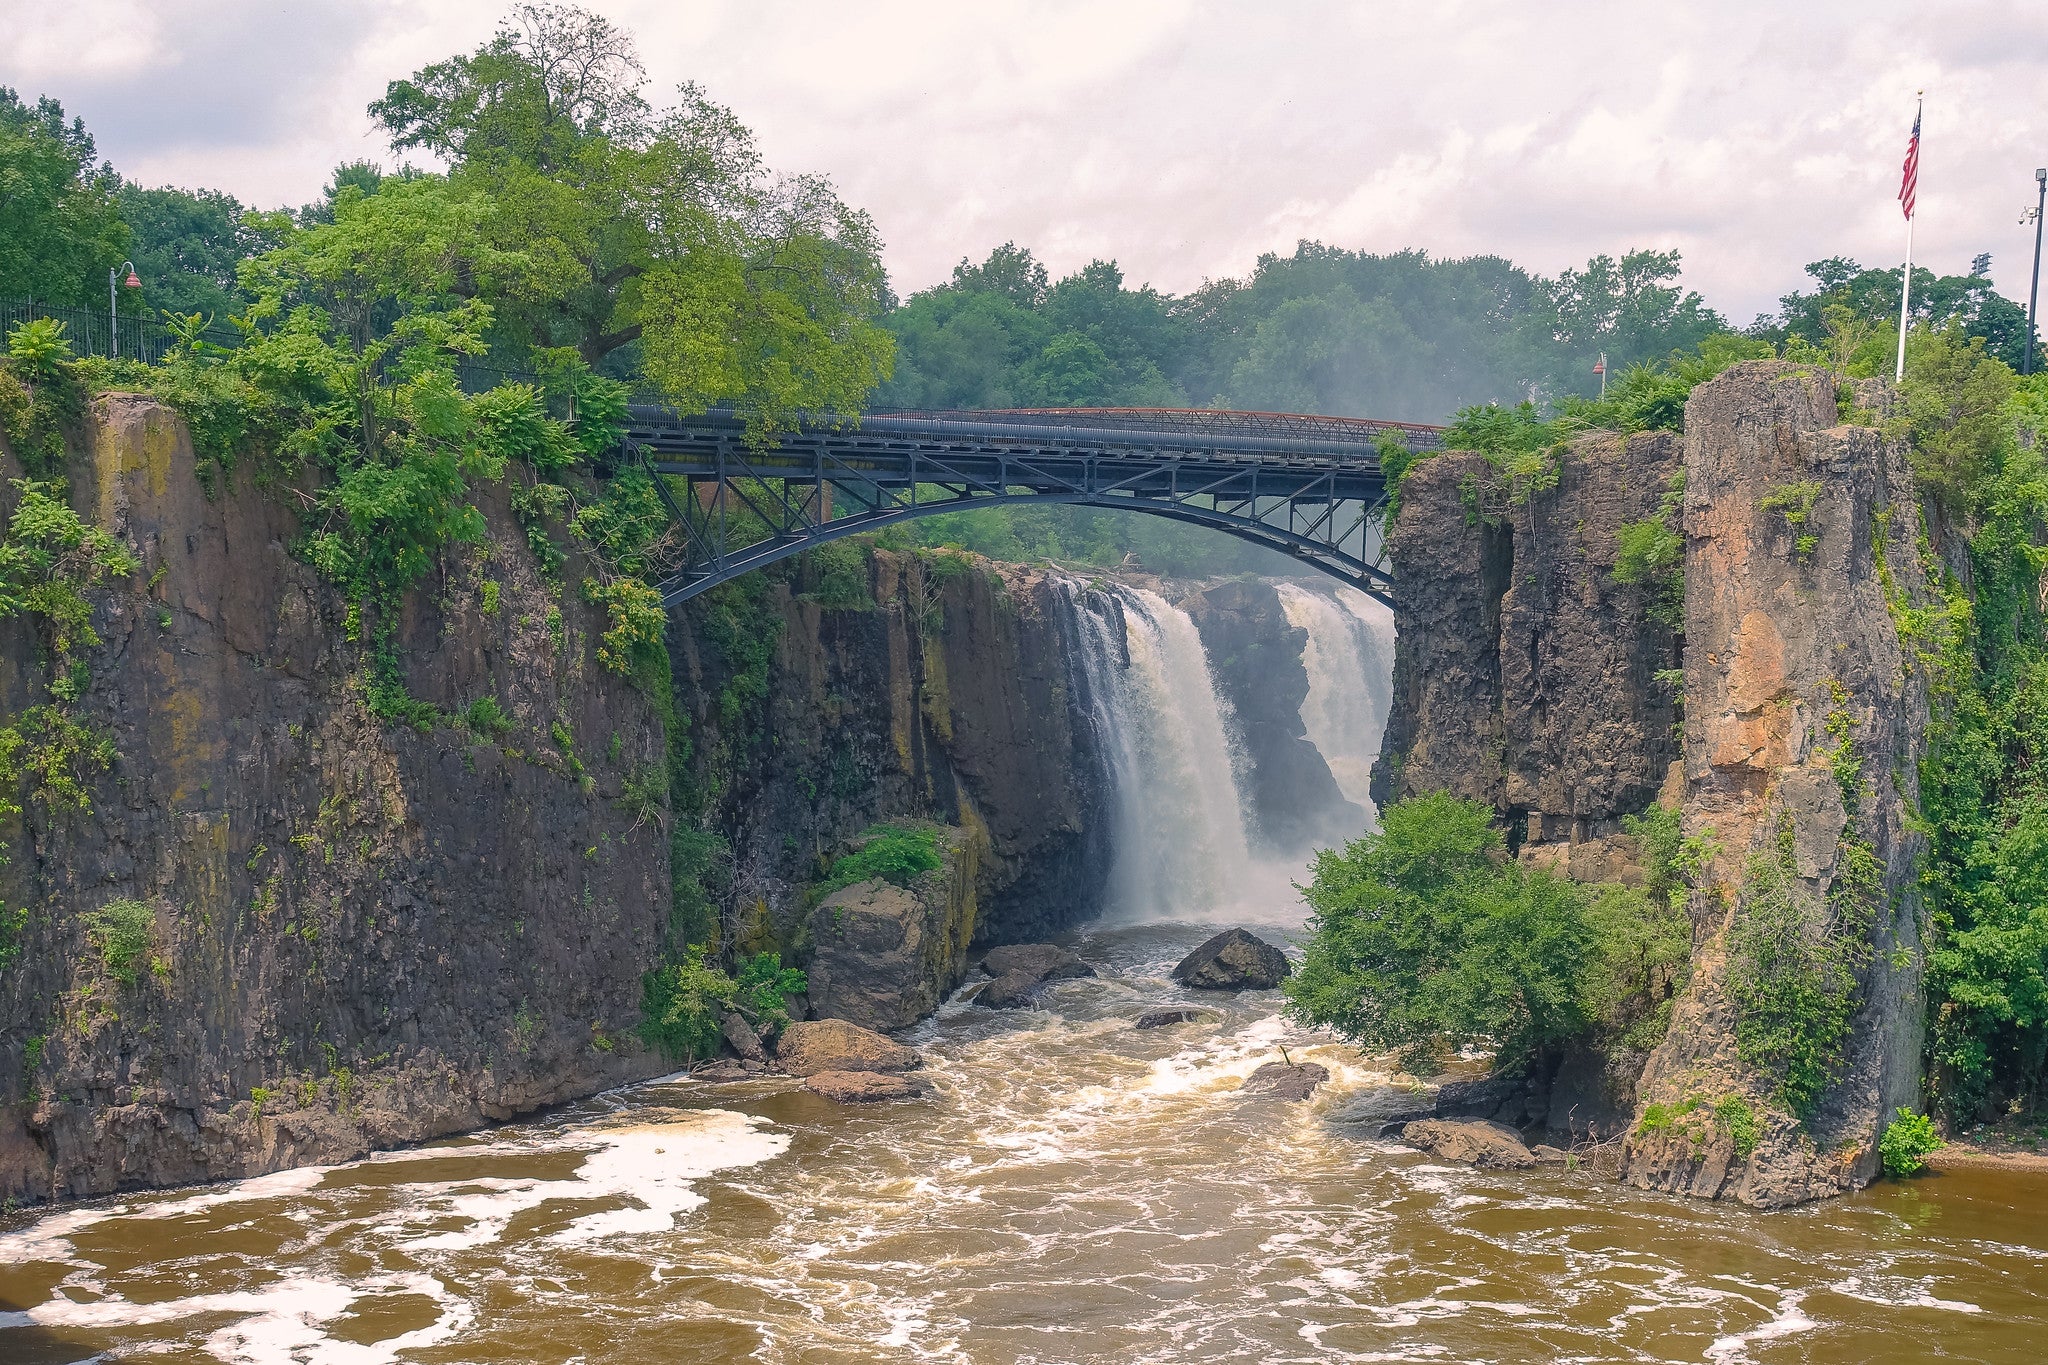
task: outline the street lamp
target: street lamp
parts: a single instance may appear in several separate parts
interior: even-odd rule
[[[111,357],[118,358],[118,333],[117,278],[121,268],[126,268],[127,274],[124,284],[129,289],[139,289],[142,284],[130,259],[120,268],[109,269],[109,281]]]
[[[2027,319],[2028,324],[2021,374],[2030,374],[2032,370],[2035,330],[2035,320],[2042,247],[2042,231],[2043,209],[2048,206],[2048,168],[2036,168],[2037,206],[2023,213],[2022,224],[2031,219],[2036,225],[2036,240]]]

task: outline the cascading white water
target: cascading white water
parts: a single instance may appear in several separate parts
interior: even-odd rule
[[[1376,824],[1376,810],[1369,796],[1370,771],[1377,758],[1391,700],[1393,623],[1390,611],[1357,590],[1338,585],[1328,593],[1290,582],[1276,585],[1289,623],[1308,633],[1303,659],[1310,687],[1300,711],[1309,739],[1323,756],[1345,798],[1365,808],[1369,829]]]
[[[1126,921],[1202,919],[1208,912],[1238,906],[1247,893],[1252,861],[1223,713],[1197,629],[1188,614],[1153,592],[1120,584],[1088,589],[1071,587],[1087,684],[1099,741],[1109,756],[1115,790],[1115,855],[1107,911]]]

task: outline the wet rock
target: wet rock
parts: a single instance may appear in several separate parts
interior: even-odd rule
[[[1530,1149],[1531,1155],[1538,1164],[1567,1164],[1570,1160],[1570,1154],[1554,1146],[1547,1144],[1540,1144]]]
[[[1400,1140],[1443,1159],[1488,1168],[1508,1169],[1529,1167],[1536,1163],[1536,1159],[1513,1128],[1487,1120],[1428,1119],[1408,1123],[1401,1129]]]
[[[997,977],[982,988],[973,998],[974,1004],[993,1009],[1011,1009],[1028,1008],[1032,1003],[1042,981],[1026,973],[1008,973]]]
[[[1447,1081],[1438,1089],[1434,1113],[1441,1117],[1477,1117],[1509,1122],[1520,1117],[1528,1084],[1527,1078],[1520,1071],[1502,1071],[1475,1078]]]
[[[983,842],[949,826],[934,830],[943,863],[906,888],[876,879],[835,890],[815,907],[808,922],[813,954],[806,970],[814,1009],[822,1016],[846,1019],[866,1027],[884,1030],[906,1027],[934,1011],[967,974],[965,944],[979,918],[976,890]]]
[[[1275,1062],[1262,1065],[1247,1077],[1240,1088],[1240,1093],[1290,1101],[1308,1100],[1318,1088],[1329,1079],[1330,1072],[1321,1065],[1311,1063],[1291,1064]]]
[[[691,1070],[692,1079],[708,1082],[728,1082],[748,1079],[758,1073],[758,1068],[751,1072],[741,1060],[725,1058]]]
[[[1093,976],[1096,970],[1066,949],[1050,944],[1005,945],[992,950],[983,958],[982,967],[991,977],[1000,978],[1013,975],[1028,975],[1033,982]]]
[[[741,1059],[757,1062],[766,1061],[766,1052],[759,1036],[751,1025],[737,1013],[728,1013],[722,1021],[721,1032],[726,1042]]]
[[[831,1019],[789,1024],[777,1044],[776,1060],[788,1074],[807,1077],[830,1071],[896,1073],[920,1068],[923,1060],[915,1050],[898,1044],[878,1033],[843,1020]]]
[[[1328,1122],[1360,1125],[1377,1138],[1412,1121],[1431,1118],[1436,1115],[1436,1092],[1425,1089],[1414,1090],[1385,1086],[1355,1095],[1325,1116]]]
[[[1234,928],[1212,938],[1191,952],[1171,973],[1174,979],[1192,987],[1221,990],[1273,989],[1290,973],[1291,967],[1280,950],[1242,929]]]
[[[847,1104],[870,1103],[923,1097],[931,1091],[929,1083],[919,1078],[898,1074],[887,1074],[865,1071],[834,1071],[817,1072],[806,1079],[805,1088],[835,1102]]]
[[[1150,1010],[1141,1015],[1134,1023],[1135,1029],[1152,1029],[1187,1023],[1212,1021],[1216,1016],[1211,1012],[1191,1007],[1175,1007]]]

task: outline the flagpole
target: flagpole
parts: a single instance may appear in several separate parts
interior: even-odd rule
[[[1910,292],[1910,278],[1914,227],[1917,215],[1916,211],[1907,215],[1908,231],[1905,262],[1902,277],[1902,297],[1894,383],[1902,383],[1904,364]],[[1916,97],[1915,144],[1915,178],[1917,181],[1917,152],[1924,99]]]

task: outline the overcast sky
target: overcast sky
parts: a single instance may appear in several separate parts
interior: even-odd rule
[[[1892,264],[1904,248],[1895,194],[1916,88],[1928,91],[1916,260],[1947,274],[1988,250],[1999,287],[2024,303],[2033,238],[2017,221],[2048,150],[2048,5],[2035,0],[1615,2],[1276,0],[597,0],[592,6],[636,31],[655,94],[695,79],[752,125],[777,168],[825,173],[880,222],[893,281],[902,294],[944,279],[955,261],[1014,238],[1062,273],[1100,255],[1121,261],[1128,279],[1179,292],[1309,238],[1377,252],[1416,246],[1444,256],[1497,252],[1544,273],[1636,245],[1681,249],[1689,281],[1739,324],[1801,282],[1804,262],[1833,253]],[[8,0],[0,6],[0,83],[59,98],[131,180],[222,188],[263,207],[311,200],[340,159],[390,158],[362,111],[389,80],[481,42],[507,7],[498,0]]]

